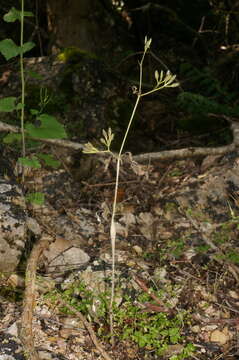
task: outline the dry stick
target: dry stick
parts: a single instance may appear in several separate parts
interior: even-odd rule
[[[94,184],[89,184],[85,181],[82,181],[82,184],[90,188],[99,187],[111,186],[115,186],[115,182],[104,183]],[[138,183],[141,181],[139,180],[128,180],[130,181],[125,181],[119,182],[119,185],[126,184],[134,183]]]
[[[197,147],[193,148],[193,147],[174,150],[170,150],[166,151],[150,153],[146,153],[133,156],[133,160],[139,163],[145,163],[149,161],[160,160],[167,160],[172,159],[172,160],[188,158],[201,156],[216,155],[224,155],[235,150],[236,150],[236,145],[234,142],[226,146],[214,147]]]
[[[233,140],[231,144],[225,146],[215,147],[197,147],[193,148],[193,147],[175,150],[171,150],[154,153],[149,153],[133,156],[133,160],[139,162],[139,163],[143,162],[147,162],[149,160],[159,160],[176,159],[180,159],[184,158],[201,156],[214,155],[225,155],[225,154],[236,150],[239,145],[239,124],[237,118],[231,118],[223,115],[217,117],[222,117],[230,123],[230,127],[233,134]],[[210,116],[217,116],[217,114],[207,114]]]
[[[94,344],[96,348],[106,360],[112,360],[111,358],[103,348],[99,342],[91,325],[81,313],[62,299],[57,297],[58,302],[63,306],[68,308],[68,309],[76,314],[83,323],[88,332],[90,336],[92,341]]]
[[[138,277],[139,276],[134,276],[134,280],[140,288],[150,296],[153,300],[157,302],[158,306],[154,308],[159,312],[163,312],[168,313],[172,312],[170,308],[165,307],[161,300],[149,289],[144,280]],[[155,305],[151,304],[149,304],[153,307]],[[147,303],[146,304],[147,306]],[[149,307],[150,309],[150,306]]]
[[[69,148],[75,150],[81,150],[84,148],[84,144],[74,142],[65,140],[57,139],[50,139],[36,138],[32,138],[32,139],[46,143],[62,147]],[[4,123],[0,121],[0,131],[5,131],[9,132],[18,133],[20,132],[20,128],[19,127],[10,125],[6,123]]]
[[[38,241],[34,246],[31,253],[27,263],[26,275],[25,280],[25,291],[23,303],[23,308],[20,334],[20,338],[26,355],[29,360],[40,360],[39,356],[34,346],[34,341],[32,325],[33,319],[33,314],[35,302],[36,282],[36,273],[38,260],[41,254],[48,246],[52,240],[51,236],[44,234]],[[85,318],[81,313],[65,302],[61,299],[57,299],[62,305],[67,306],[70,310],[75,312],[77,316],[81,319],[90,336],[92,341],[97,349],[102,355],[106,360],[111,360],[110,356],[106,352],[98,341],[93,329],[89,322]]]
[[[191,157],[203,156],[212,155],[224,155],[228,153],[236,150],[239,145],[239,123],[228,117],[223,117],[227,120],[231,122],[231,128],[233,135],[233,141],[230,145],[215,147],[193,147],[181,149],[164,151],[151,153],[148,153],[132,156],[132,160],[136,161],[140,163],[146,163],[151,160],[158,160],[181,159]],[[84,148],[85,144],[64,140],[58,139],[46,139],[34,138],[35,140],[54,145],[67,148],[74,150],[81,150]],[[3,131],[17,133],[21,132],[19,127],[18,127],[7,124],[0,121],[0,132]]]

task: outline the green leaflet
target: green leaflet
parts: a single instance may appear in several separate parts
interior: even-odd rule
[[[38,126],[34,126],[34,125],[30,123],[26,124],[26,129],[28,133],[31,137],[39,138],[58,139],[66,138],[67,136],[65,131],[63,125],[59,123],[55,117],[47,114],[41,114],[41,115],[36,118],[36,119],[40,125]]]
[[[5,58],[7,60],[8,60],[21,54],[31,50],[35,45],[33,42],[30,42],[24,43],[22,47],[15,44],[15,42],[11,39],[5,39],[1,41],[0,42],[0,51]]]
[[[11,112],[16,109],[16,104],[15,106],[16,98],[17,97],[7,97],[0,99],[0,111],[5,112]]]
[[[12,7],[9,11],[9,12],[5,14],[3,18],[5,22],[15,22],[17,20],[21,21],[21,11],[18,10],[14,7]],[[32,17],[35,15],[31,12],[26,12],[28,11],[24,12],[23,13],[23,17]]]

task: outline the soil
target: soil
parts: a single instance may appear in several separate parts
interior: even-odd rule
[[[157,355],[154,348],[140,347],[129,339],[121,340],[117,336],[114,348],[110,346],[109,341],[101,337],[101,342],[112,359],[137,359],[168,359],[172,356],[179,353],[186,344],[194,344],[195,350],[192,356],[183,357],[189,359],[236,359],[238,351],[237,345],[239,291],[238,286],[239,267],[238,224],[239,154],[233,153],[226,156],[201,159],[164,162],[142,165],[130,162],[126,157],[122,164],[118,195],[116,222],[117,235],[116,250],[116,267],[117,281],[121,278],[120,286],[130,297],[133,304],[151,315],[166,310],[169,318],[185,311],[187,315],[180,325],[180,332],[183,337],[178,344],[170,343],[163,355]],[[55,171],[44,169],[30,171],[26,179],[26,191],[38,190],[45,192],[46,200],[43,207],[28,205],[29,214],[38,221],[43,232],[50,227],[52,234],[70,241],[78,241],[79,246],[90,256],[90,262],[83,266],[50,271],[44,257],[39,264],[38,275],[53,282],[51,289],[37,291],[34,319],[35,346],[42,359],[101,359],[82,323],[70,314],[62,313],[50,294],[54,287],[63,292],[68,281],[72,284],[83,277],[87,283],[86,273],[91,269],[90,284],[104,266],[108,277],[111,267],[111,251],[109,231],[114,192],[115,170],[115,159],[99,161],[95,174],[80,181],[73,177],[77,169],[62,169]],[[8,353],[17,359],[22,359],[23,355],[16,325],[22,310],[21,289],[13,288],[4,276],[1,286],[1,314],[0,333],[3,340],[0,349],[0,357],[7,353],[5,343],[12,344],[8,346]],[[108,326],[107,321],[97,317],[93,310],[89,308],[88,318],[96,332]],[[149,288],[158,295],[159,289],[164,295],[159,299],[156,294],[149,302],[137,304],[137,294],[147,293]],[[67,224],[67,234],[60,224]],[[96,288],[92,285],[91,291],[96,294]],[[123,306],[122,293],[119,307]],[[23,276],[20,270],[15,273]],[[160,307],[156,302],[160,300]]]

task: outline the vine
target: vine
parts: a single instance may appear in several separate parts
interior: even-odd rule
[[[20,134],[10,133],[4,138],[4,142],[9,144],[15,141],[21,142],[22,146],[22,156],[18,157],[18,161],[22,167],[22,179],[24,183],[24,168],[26,167],[41,168],[41,161],[45,162],[48,165],[52,164],[56,165],[50,155],[43,157],[47,154],[39,154],[32,156],[26,156],[26,139],[30,139],[34,140],[35,138],[44,139],[61,139],[66,138],[66,133],[63,126],[57,120],[54,116],[44,113],[44,109],[49,99],[46,93],[41,93],[41,101],[39,109],[30,109],[30,113],[33,117],[33,122],[25,122],[26,109],[25,98],[25,91],[26,85],[25,81],[24,58],[24,54],[32,49],[36,45],[32,42],[28,42],[24,43],[24,17],[34,17],[33,12],[24,11],[24,0],[21,0],[21,10],[18,10],[13,6],[8,13],[4,15],[3,19],[7,22],[12,23],[16,21],[20,21],[20,45],[18,45],[11,39],[5,39],[0,42],[0,52],[7,61],[16,57],[19,57],[21,84],[21,94],[20,99],[14,96],[2,98],[0,100],[0,112],[15,112],[17,118],[20,118],[21,130]],[[44,200],[44,195],[40,193],[34,194],[29,194],[29,199],[33,202],[40,204],[42,204]]]

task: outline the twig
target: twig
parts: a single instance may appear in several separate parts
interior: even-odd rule
[[[54,145],[72,149],[75,150],[81,150],[84,148],[84,144],[73,142],[71,141],[58,139],[32,138],[34,140],[40,141],[46,143],[48,143]],[[14,133],[18,133],[20,132],[20,128],[16,126],[10,125],[6,123],[4,123],[0,121],[0,132],[3,131],[9,131]]]
[[[235,150],[236,150],[236,146],[234,142],[226,146],[214,147],[204,147],[188,148],[173,150],[164,151],[160,152],[147,153],[136,155],[132,157],[134,161],[141,163],[144,163],[149,161],[162,160],[177,159],[181,159],[201,156],[216,155],[224,155]]]
[[[233,142],[228,145],[216,147],[192,147],[181,149],[149,153],[145,153],[133,156],[132,155],[132,160],[141,163],[146,163],[149,161],[159,160],[180,159],[191,157],[203,156],[212,155],[224,155],[228,153],[236,150],[239,145],[239,124],[233,118],[225,117],[224,115],[224,119],[231,122],[231,129],[233,133]],[[85,144],[70,141],[66,140],[56,139],[45,139],[33,138],[38,141],[39,141],[53,145],[71,149],[74,150],[81,150],[84,148]],[[20,132],[20,128],[16,126],[9,125],[0,121],[0,131],[8,131],[16,133]]]
[[[201,19],[201,23],[199,28],[198,31],[199,34],[202,33],[205,21],[205,17],[204,15]],[[198,37],[195,37],[192,44],[192,47],[194,47],[198,39]]]
[[[115,182],[104,183],[94,184],[90,184],[85,181],[82,181],[82,184],[90,188],[99,187],[111,186],[115,186]],[[130,181],[125,181],[119,182],[119,185],[133,183],[138,183],[141,181],[139,180],[128,180]]]
[[[72,306],[70,305],[60,297],[57,297],[57,301],[63,306],[68,308],[68,309],[76,314],[83,323],[88,332],[90,336],[92,341],[94,344],[96,348],[101,354],[104,358],[106,360],[112,360],[111,358],[103,348],[101,344],[99,342],[91,325],[82,314],[81,312],[77,310]]]
[[[167,308],[163,305],[161,300],[147,287],[144,280],[136,276],[134,276],[134,279],[138,286],[152,298],[158,305],[155,306],[155,305],[149,303],[145,303],[146,309],[147,311],[147,309],[159,312],[172,313],[172,310],[168,308]]]

